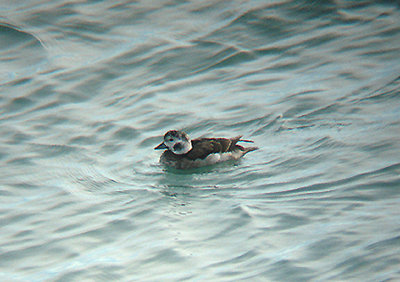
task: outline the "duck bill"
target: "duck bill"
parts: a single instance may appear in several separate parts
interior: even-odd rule
[[[169,148],[163,143],[159,144],[158,146],[154,148],[156,150],[165,149]]]

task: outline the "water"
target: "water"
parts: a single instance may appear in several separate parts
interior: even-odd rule
[[[136,1],[4,1],[0,7],[0,79],[1,83],[0,110],[0,220],[0,281],[175,281],[179,280],[248,281],[394,281],[400,278],[400,6],[393,1]],[[168,129],[184,129],[192,136],[230,137],[242,134],[261,148],[240,161],[186,172],[167,170],[158,164],[159,152],[153,150]]]

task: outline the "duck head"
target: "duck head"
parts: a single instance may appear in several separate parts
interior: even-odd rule
[[[192,144],[190,139],[189,137],[185,132],[176,130],[169,130],[164,136],[164,141],[156,147],[154,149],[158,150],[159,149],[167,149],[174,153],[175,154],[179,155],[188,153],[192,148]]]

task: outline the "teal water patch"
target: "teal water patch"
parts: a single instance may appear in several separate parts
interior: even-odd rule
[[[40,40],[35,36],[16,27],[5,23],[0,23],[0,55],[2,59],[0,61],[0,82],[1,84],[21,78],[28,77],[33,73],[37,72],[45,61],[47,56],[46,51]]]

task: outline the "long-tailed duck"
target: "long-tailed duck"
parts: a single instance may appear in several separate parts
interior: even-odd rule
[[[247,153],[259,149],[256,147],[250,147],[246,148],[236,144],[239,142],[254,142],[249,140],[241,140],[241,136],[230,138],[201,138],[190,140],[189,136],[184,131],[170,130],[164,136],[164,141],[153,149],[166,149],[160,157],[160,162],[168,166],[178,169],[184,169],[195,168],[203,166],[210,165],[229,160],[237,160]]]

